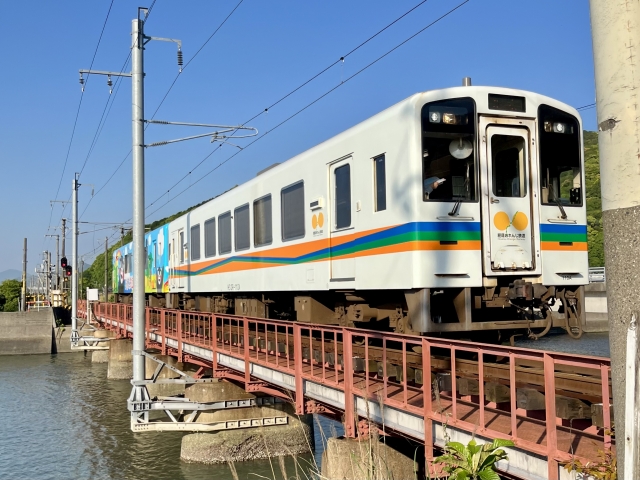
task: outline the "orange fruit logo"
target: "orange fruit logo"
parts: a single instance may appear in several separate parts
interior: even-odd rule
[[[321,229],[323,227],[324,219],[323,213],[321,211],[318,216],[318,225]]]
[[[318,220],[316,215],[314,214],[312,217],[311,224],[312,222],[312,228],[315,229],[317,228],[318,224]]]
[[[499,230],[503,230],[505,231],[511,226],[520,231],[522,231],[526,229],[528,225],[528,220],[527,215],[519,211],[514,214],[511,220],[506,212],[500,212],[496,213],[493,220],[495,227]]]

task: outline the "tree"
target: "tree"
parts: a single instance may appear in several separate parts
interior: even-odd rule
[[[21,294],[22,285],[21,281],[8,279],[1,283],[0,284],[0,310],[7,312],[18,311],[19,301]]]

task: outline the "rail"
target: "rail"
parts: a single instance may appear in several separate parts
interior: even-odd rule
[[[162,352],[213,370],[213,376],[244,382],[246,389],[293,397],[298,414],[323,411],[310,409],[309,399],[321,400],[320,388],[339,394],[337,402],[326,401],[327,409],[343,411],[346,436],[356,437],[362,424],[357,421],[365,417],[424,443],[426,458],[432,458],[434,445],[443,443],[435,426],[445,424],[450,428],[489,438],[513,439],[516,448],[545,458],[548,466],[548,479],[558,479],[558,466],[575,458],[592,462],[599,450],[612,450],[611,415],[610,360],[604,358],[380,332],[333,326],[146,307],[146,346],[159,348]],[[94,306],[96,317],[125,337],[131,335],[132,305],[101,303]],[[385,419],[387,410],[419,419],[423,424],[413,429]],[[602,421],[599,426],[586,419],[584,402],[601,405]],[[530,405],[527,394],[533,395]],[[578,407],[580,413],[570,413]]]

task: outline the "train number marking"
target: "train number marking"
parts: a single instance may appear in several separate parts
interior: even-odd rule
[[[239,291],[240,289],[240,284],[228,284],[228,290],[233,291]]]
[[[572,275],[561,275],[562,280],[570,280],[572,279]]]

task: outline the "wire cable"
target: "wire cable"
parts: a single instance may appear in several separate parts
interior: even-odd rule
[[[267,135],[297,116],[331,93],[362,73],[375,64],[414,38],[456,11],[471,0],[465,0],[412,35],[347,78],[343,81],[321,95],[311,102],[288,117],[266,132],[255,139],[245,146],[243,150],[236,152],[204,175],[163,204],[146,215],[151,216],[172,201],[194,186],[222,166]]]
[[[581,111],[590,109],[596,107],[596,103],[592,103],[592,104],[585,105],[581,107],[576,108],[577,111]]]
[[[327,66],[304,82],[264,109],[240,125],[245,125],[259,117],[288,98],[336,65],[340,64],[345,59],[357,51],[372,40],[385,31],[429,0],[423,0],[392,21],[335,61]],[[146,208],[150,207],[163,198],[165,194],[168,194],[200,166],[216,151],[222,146],[218,145],[213,151],[206,156],[179,180],[172,185],[169,189],[149,204]]]
[[[70,154],[70,152],[74,137],[83,99],[84,90],[83,88],[79,101],[68,147],[59,182],[56,193],[54,198],[57,199],[60,189]],[[110,14],[114,1],[115,0],[111,0],[107,14],[102,27],[96,47],[94,51],[90,66],[90,70],[94,63]],[[51,210],[47,232],[51,230],[51,220],[53,212],[53,207]],[[85,87],[88,82],[88,77],[85,84]],[[45,237],[45,239],[51,237]]]

